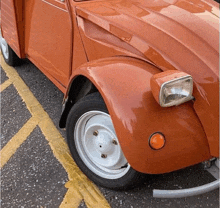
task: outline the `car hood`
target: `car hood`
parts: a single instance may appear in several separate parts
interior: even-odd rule
[[[137,50],[150,62],[162,70],[180,70],[192,75],[195,83],[195,88],[194,95],[196,99],[194,106],[197,113],[206,131],[207,136],[209,139],[211,151],[213,151],[214,155],[219,154],[216,145],[216,139],[218,139],[219,97],[219,16],[219,4],[211,0],[113,0],[111,1],[96,1],[83,4],[76,8],[77,15],[97,25],[131,46]],[[213,124],[210,128],[210,122]]]
[[[213,71],[213,73],[218,74],[218,65],[219,47],[219,13],[218,4],[212,0],[208,1],[192,0],[120,0],[110,1],[92,2],[77,7],[77,14],[87,19],[113,34],[138,50],[149,60],[163,70],[168,70],[177,69],[183,71],[190,67],[196,70],[201,64],[206,66]],[[188,64],[194,62],[193,66]]]

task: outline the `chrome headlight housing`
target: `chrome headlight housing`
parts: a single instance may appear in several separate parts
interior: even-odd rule
[[[193,80],[191,76],[183,72],[178,71],[174,70],[169,70],[171,71],[167,71],[157,74],[153,75],[151,79],[151,89],[154,97],[159,104],[163,107],[167,107],[179,105],[195,98],[192,96],[193,88]]]
[[[159,102],[162,107],[166,107],[175,106],[181,104],[190,100],[193,99],[192,93],[193,91],[193,80],[191,76],[189,75],[186,76],[174,79],[170,81],[166,82],[161,85],[159,96]]]

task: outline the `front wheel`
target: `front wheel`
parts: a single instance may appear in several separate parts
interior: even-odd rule
[[[142,174],[134,170],[128,163],[122,151],[110,116],[103,100],[99,93],[93,93],[79,100],[72,108],[68,116],[67,123],[67,139],[70,150],[74,160],[85,175],[97,184],[98,184],[104,187],[115,189],[124,189],[135,185],[140,179]]]

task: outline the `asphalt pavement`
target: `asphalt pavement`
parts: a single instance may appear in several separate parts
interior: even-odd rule
[[[152,191],[154,188],[159,189],[177,189],[188,188],[205,184],[216,180],[211,174],[198,165],[174,172],[160,175],[146,175],[143,184],[131,190],[125,191],[112,191],[95,185],[85,177],[77,167],[70,157],[65,142],[65,130],[59,129],[58,124],[61,113],[63,96],[62,92],[37,69],[33,64],[26,60],[19,66],[12,70],[7,68],[1,59],[1,161],[1,208],[24,207],[54,208],[59,207],[114,207],[130,208],[181,207],[219,207],[219,189],[202,195],[178,199],[157,199],[152,197]],[[14,77],[15,72],[19,75]]]

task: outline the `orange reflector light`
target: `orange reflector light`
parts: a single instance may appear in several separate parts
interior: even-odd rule
[[[149,144],[152,149],[157,150],[158,150],[164,147],[165,143],[165,136],[164,138],[163,134],[159,133],[154,133],[154,135],[153,133],[149,139]]]

